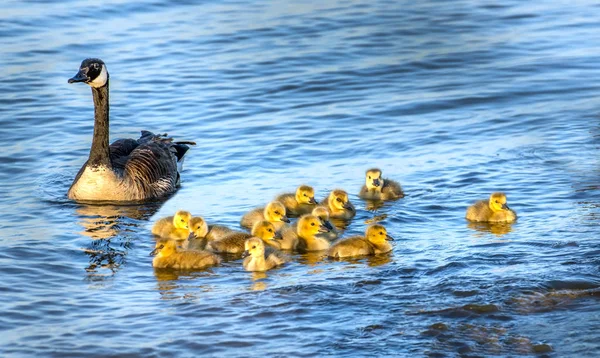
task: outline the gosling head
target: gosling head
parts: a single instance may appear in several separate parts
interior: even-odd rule
[[[302,185],[297,188],[295,195],[296,201],[300,204],[317,204],[317,203],[314,197],[314,189],[310,186],[306,185]]]
[[[386,241],[393,241],[393,238],[387,234],[385,227],[379,224],[375,224],[369,226],[366,230],[365,235],[368,241],[374,244],[382,244]]]
[[[155,248],[149,255],[151,256],[162,257],[166,257],[176,252],[176,245],[175,241],[171,240],[160,240],[162,241],[157,241]]]
[[[319,217],[310,214],[306,214],[301,217],[298,222],[298,234],[301,236],[313,236],[322,233],[331,232],[321,221]]]
[[[262,240],[257,238],[251,238],[245,241],[245,250],[242,255],[243,258],[250,256],[257,257],[264,256],[265,249],[264,244]]]
[[[178,229],[185,229],[189,230],[189,224],[192,217],[191,213],[186,211],[180,210],[181,211],[177,211],[173,218],[173,225]]]
[[[189,228],[193,235],[197,238],[204,238],[208,233],[208,226],[205,220],[201,217],[194,217],[190,220],[189,227]]]
[[[82,61],[79,70],[76,75],[68,80],[68,83],[83,82],[95,88],[99,88],[104,86],[108,83],[109,75],[107,71],[106,66],[102,60],[95,58],[89,58]]]
[[[328,198],[329,207],[335,210],[349,210],[353,208],[349,201],[348,195],[345,191],[340,189],[336,189],[331,192]]]
[[[284,222],[288,223],[291,221],[287,218],[286,213],[286,208],[281,202],[277,201],[273,201],[268,204],[265,208],[263,213],[266,220],[273,222]]]
[[[330,216],[329,210],[327,207],[321,206],[317,206],[312,210],[311,214],[317,217],[321,220],[321,223],[331,231],[333,227],[330,221],[329,222]]]
[[[366,171],[365,186],[366,184],[367,189],[371,190],[374,189],[381,189],[382,185],[383,185],[383,181],[381,177],[382,173],[380,169],[374,168]]]
[[[501,192],[496,192],[491,194],[489,201],[489,206],[492,211],[496,212],[504,210],[510,210],[510,209],[506,203],[507,203],[507,199],[505,194]]]
[[[277,233],[275,228],[271,222],[265,220],[261,221],[255,223],[252,229],[251,234],[254,236],[266,241],[271,240],[279,240],[283,237],[278,233]]]

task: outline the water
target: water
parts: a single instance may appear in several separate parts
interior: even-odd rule
[[[564,5],[557,2],[422,2],[352,1],[283,3],[259,1],[191,2],[25,2],[8,0],[1,4],[0,159],[0,252],[1,328],[0,351],[3,356],[142,356],[239,355],[312,356],[318,355],[403,356],[507,355],[598,356],[600,319],[599,167],[600,20],[598,6],[589,0]],[[246,273],[238,260],[204,272],[153,271],[149,254],[153,245],[149,230],[154,220],[185,208],[211,222],[235,226],[243,213],[304,182],[315,187],[319,199],[338,186],[348,191],[359,212],[345,234],[362,233],[367,219],[386,214],[383,223],[397,240],[391,256],[335,262],[313,255],[296,255],[288,266],[262,274]],[[66,191],[89,151],[93,121],[90,88],[66,83],[86,56],[103,58],[111,74],[111,138],[133,137],[143,128],[198,142],[187,158],[182,188],[166,202],[137,206],[98,206],[77,204],[66,199]],[[408,196],[370,213],[356,196],[367,168],[374,166],[403,184]],[[466,223],[465,207],[497,190],[503,190],[520,217],[516,224],[499,228]]]

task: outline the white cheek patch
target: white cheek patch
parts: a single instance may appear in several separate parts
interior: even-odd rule
[[[103,86],[107,83],[108,75],[105,64],[104,66],[103,64],[101,72],[93,81],[88,82],[88,83],[91,87],[98,88]]]

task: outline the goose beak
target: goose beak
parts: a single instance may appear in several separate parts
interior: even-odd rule
[[[374,179],[372,183],[373,183],[373,186],[378,187],[379,187],[381,183],[379,179]]]
[[[327,220],[323,222],[323,225],[328,229],[330,230],[328,231],[332,231],[334,229],[333,226],[330,221]]]
[[[157,247],[152,251],[150,252],[149,256],[153,256],[157,255],[160,250],[165,246],[163,245],[161,245]]]
[[[242,254],[242,258],[245,258],[249,256],[250,255],[248,251],[249,250],[245,250]]]
[[[75,76],[69,79],[68,82],[69,83],[82,82],[88,82],[90,79],[87,75],[82,69],[80,69]]]
[[[282,216],[284,217],[281,217],[281,221],[283,222],[290,223],[290,219],[286,216]]]
[[[321,225],[320,224],[318,232],[319,231],[321,233],[325,233],[330,232],[330,228],[329,230],[325,225]]]
[[[316,204],[314,205],[318,204],[315,198],[313,197],[312,196],[309,200],[310,205],[311,204]]]
[[[283,239],[281,233],[277,232],[274,236],[273,239],[277,240],[281,240]]]
[[[510,209],[507,204],[502,204],[502,209],[509,210],[510,210]]]
[[[353,211],[354,209],[351,203],[350,202],[346,202],[345,204],[344,202],[343,208],[345,208],[345,209]]]
[[[386,235],[386,241],[394,241],[394,238],[389,235]]]

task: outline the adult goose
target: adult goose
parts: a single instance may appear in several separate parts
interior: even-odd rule
[[[120,139],[109,145],[109,76],[106,66],[102,60],[93,58],[83,60],[76,75],[68,80],[68,83],[83,82],[91,86],[95,112],[94,134],[88,160],[79,171],[68,192],[68,198],[81,201],[137,201],[160,198],[175,192],[180,182],[179,172],[185,154],[189,148],[186,144],[196,144],[192,142],[173,142],[172,138],[142,130],[140,139]]]

